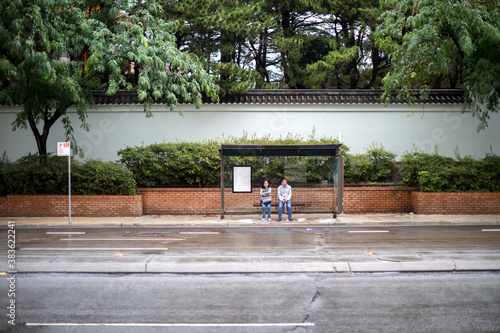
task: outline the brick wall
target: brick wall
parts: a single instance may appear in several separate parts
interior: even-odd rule
[[[160,188],[156,189],[139,189],[143,196],[144,214],[220,214],[220,189],[206,188],[195,189],[187,188]],[[346,187],[344,191],[344,213],[409,213],[412,209],[410,193],[417,188],[395,187]],[[336,197],[331,187],[317,188],[299,188],[295,187],[292,191],[292,207],[294,201],[306,203],[304,207],[294,207],[294,211],[309,210],[332,210]],[[225,189],[224,195],[225,210],[230,211],[260,211],[259,207],[253,207],[253,203],[260,202],[259,188],[254,188],[252,193],[232,193],[232,189]],[[273,199],[276,200],[276,189],[273,187]]]
[[[0,216],[3,217],[10,216],[9,213],[8,199],[7,197],[0,197]]]
[[[143,196],[143,202],[144,214],[153,214],[157,215],[174,214],[220,214],[221,204],[221,193],[220,189],[214,188],[145,188],[139,190]],[[332,188],[293,188],[292,192],[293,196],[292,202],[304,202],[306,207],[295,207],[294,211],[305,210],[332,210],[332,202],[335,198]],[[232,193],[232,189],[225,189],[224,194],[224,203],[226,211],[259,211],[260,207],[253,207],[253,204],[260,202],[259,188],[253,188],[251,193]],[[276,201],[276,189],[273,187],[273,201]]]
[[[140,216],[143,214],[142,203],[142,196],[138,195],[132,196],[114,196],[104,195],[93,196],[71,195],[71,204],[72,216],[87,216],[91,217],[106,216]],[[10,195],[0,199],[0,212],[1,216],[18,217],[46,217],[68,216],[68,196],[64,195]]]
[[[177,214],[213,214],[220,213],[220,189],[214,188],[143,188],[139,190],[143,198],[143,210],[144,214],[162,215]]]
[[[344,192],[344,213],[350,214],[363,213],[407,213],[412,211],[417,214],[500,214],[500,193],[429,193],[417,192],[415,188],[393,187],[345,187]],[[161,188],[159,189],[140,189],[141,195],[131,196],[72,196],[72,216],[139,216],[143,214],[162,215],[189,214],[220,214],[220,189],[214,188]],[[0,216],[6,217],[35,216],[68,216],[68,197],[64,195],[11,195],[6,197],[0,197]],[[307,210],[332,210],[335,197],[332,188],[293,188],[293,202],[305,202],[305,207],[294,207],[294,211]],[[229,211],[260,211],[260,207],[253,207],[253,203],[260,202],[259,188],[254,188],[252,193],[232,193],[231,189],[225,189],[225,209]],[[275,188],[273,188],[273,198],[276,198]]]
[[[361,213],[406,213],[410,212],[412,208],[411,203],[411,193],[417,190],[417,188],[398,187],[346,187],[344,190],[344,213],[350,214]]]
[[[417,214],[500,214],[500,193],[496,192],[492,193],[437,193],[411,192],[412,211]]]

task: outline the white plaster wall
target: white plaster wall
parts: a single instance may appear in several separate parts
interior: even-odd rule
[[[91,126],[90,132],[83,131],[74,111],[70,113],[77,140],[86,153],[84,158],[99,158],[105,160],[118,160],[117,151],[127,146],[146,145],[156,142],[197,141],[233,136],[240,137],[245,132],[260,136],[268,134],[276,138],[292,133],[307,138],[315,127],[317,137],[325,136],[337,138],[342,131],[342,141],[351,148],[350,153],[362,153],[375,141],[381,143],[388,149],[400,155],[414,147],[432,152],[436,144],[441,155],[455,156],[454,149],[458,146],[460,155],[471,155],[481,159],[492,147],[495,154],[500,154],[500,116],[495,114],[491,116],[488,129],[477,133],[478,121],[468,113],[462,113],[462,106],[457,104],[415,105],[410,108],[406,105],[391,105],[387,107],[377,104],[324,105],[320,104],[230,104],[226,105],[206,105],[197,110],[191,105],[182,105],[183,116],[160,105],[153,106],[154,118],[146,118],[141,105],[100,105],[97,110],[88,110],[88,121]],[[6,151],[10,160],[15,160],[29,152],[37,152],[34,137],[30,130],[12,131],[12,123],[20,107],[8,108],[0,106],[0,154]],[[47,149],[55,153],[57,141],[65,141],[64,131],[61,121],[52,126]]]

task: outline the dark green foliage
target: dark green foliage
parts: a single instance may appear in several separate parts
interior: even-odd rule
[[[232,95],[254,88],[262,89],[287,87],[292,88],[326,88],[333,86],[344,88],[372,88],[380,85],[381,73],[388,68],[387,56],[381,53],[374,44],[373,32],[381,21],[378,18],[383,11],[378,0],[344,0],[334,1],[306,0],[297,1],[287,0],[271,0],[267,1],[253,0],[242,1],[230,0],[186,0],[182,1],[166,1],[164,13],[166,19],[180,22],[176,34],[178,47],[184,51],[197,55],[204,63],[207,70],[215,75],[221,90],[221,95]]]
[[[246,134],[240,138],[231,137],[227,139],[204,142],[183,142],[154,144],[147,146],[128,147],[119,151],[120,161],[124,166],[132,172],[139,187],[190,186],[218,186],[220,182],[220,155],[221,141],[225,144],[283,145],[304,144],[318,144],[339,143],[333,138],[323,138],[315,139],[314,132],[307,140],[290,134],[286,138],[273,139],[268,137],[258,138],[254,136],[250,137]],[[292,182],[296,183],[331,181],[333,165],[331,158],[323,157],[270,157],[268,165],[264,163],[264,157],[227,157],[225,161],[225,184],[231,187],[231,174],[233,166],[242,165],[250,165],[253,169],[253,184],[258,187],[263,179],[268,179],[274,184],[279,183],[280,179],[285,176]],[[345,152],[348,148],[342,147],[341,153]]]
[[[68,159],[48,154],[43,156],[29,154],[12,163],[2,163],[0,170],[0,179],[3,179],[0,195],[14,194],[23,195],[48,194],[59,194],[64,195],[68,194]],[[71,167],[72,177],[72,195],[133,195],[137,193],[137,187],[131,172],[120,165],[112,162],[104,162],[97,160],[89,160],[85,164],[72,159]]]
[[[370,167],[370,161],[366,154],[357,154],[355,155],[346,155],[345,158],[344,179],[346,183],[354,184],[361,182],[366,182],[368,177],[366,176]]]
[[[500,157],[489,153],[484,159],[477,160],[469,157],[455,159],[438,155],[437,153],[431,154],[420,152],[411,152],[405,154],[402,159],[402,166],[401,173],[405,182],[412,186],[418,186],[422,192],[493,192],[500,191]]]
[[[33,195],[38,194],[63,194],[68,192],[68,186],[67,159],[51,155],[46,155],[42,156],[29,154],[12,163],[4,168],[3,171],[5,182],[2,195],[11,194]]]
[[[7,155],[5,151],[4,152],[1,159],[0,160],[0,196],[4,195],[5,192],[6,194],[6,186],[5,171],[11,164],[7,157]]]
[[[84,163],[72,159],[72,194],[91,195],[132,195],[137,193],[137,187],[196,186],[220,186],[220,154],[221,140],[217,141],[164,143],[138,147],[128,147],[119,151],[121,165],[116,163],[97,160],[89,160]],[[410,186],[416,186],[425,192],[500,192],[500,156],[488,153],[485,158],[477,160],[467,156],[454,158],[414,151],[404,154],[401,160],[402,166],[400,172],[404,182]],[[0,160],[0,195],[15,194],[68,194],[68,167],[66,158],[49,155],[28,155],[15,162],[9,162],[5,155]],[[253,169],[253,186],[258,187],[264,179],[268,179],[272,186],[278,186],[282,177],[286,177],[293,186],[315,186],[321,184],[333,184],[333,159],[329,157],[269,157],[269,161],[266,165],[263,157],[225,157],[225,185],[231,188],[232,166],[251,165]],[[353,155],[347,153],[348,147],[342,146],[340,154],[345,156],[345,183],[372,183],[393,181],[395,173],[395,154],[387,150],[382,146],[373,145],[368,148],[366,153]],[[249,137],[245,135],[241,138],[231,137],[223,142],[229,144],[273,144],[284,145],[337,143],[338,141],[328,138],[315,139],[313,135],[307,140],[291,135],[278,139]]]
[[[219,152],[220,144],[216,142],[195,143],[183,142],[176,143],[158,143],[147,146],[128,147],[119,151],[120,161],[127,169],[131,171],[139,187],[151,187],[175,185],[191,185],[195,184],[201,186],[217,184],[220,178],[220,161]]]
[[[134,195],[138,193],[136,183],[131,172],[119,164],[111,162],[105,162],[98,160],[89,160],[84,163],[78,163],[76,167],[72,169],[72,193],[82,195]]]
[[[376,36],[376,45],[385,53],[389,55],[391,68],[382,81],[385,92],[381,98],[387,103],[391,102],[392,94],[396,91],[398,99],[404,98],[410,103],[414,103],[417,97],[428,98],[430,88],[449,87],[463,89],[465,99],[464,108],[471,110],[473,116],[479,120],[478,131],[486,127],[491,114],[500,112],[500,84],[498,78],[500,74],[500,12],[497,1],[441,0],[416,1],[412,0],[380,0],[381,5],[389,9],[382,14],[382,23],[378,25]]]
[[[349,183],[368,182],[373,182],[390,181],[394,180],[395,173],[396,155],[392,152],[388,151],[381,145],[374,144],[368,148],[366,154],[346,155],[345,170],[344,174],[345,182]]]
[[[211,74],[207,72],[194,54],[178,50],[173,34],[179,26],[175,20],[164,20],[159,17],[162,1],[150,0],[143,4],[126,0],[101,0],[97,1],[67,0],[50,1],[14,0],[0,2],[0,103],[8,105],[23,105],[13,124],[13,129],[32,129],[40,155],[47,154],[47,140],[52,126],[62,126],[74,152],[84,156],[73,135],[72,122],[66,110],[73,105],[83,129],[88,131],[87,110],[95,106],[92,91],[96,89],[105,90],[107,95],[114,95],[119,89],[134,90],[139,101],[143,103],[146,116],[152,116],[150,105],[161,99],[164,104],[173,110],[179,102],[193,104],[198,108],[203,104],[203,96],[215,103],[218,99],[218,88]]]

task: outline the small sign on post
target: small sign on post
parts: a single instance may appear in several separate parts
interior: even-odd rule
[[[58,156],[70,156],[70,142],[58,142],[58,148],[57,146]]]
[[[68,195],[69,215],[69,224],[71,224],[71,149],[70,142],[58,142],[57,145],[57,152],[58,156],[68,156]]]

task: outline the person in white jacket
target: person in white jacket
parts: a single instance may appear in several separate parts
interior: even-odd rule
[[[293,221],[292,218],[292,206],[291,204],[292,190],[291,186],[287,184],[287,179],[283,178],[281,182],[281,185],[279,186],[277,191],[279,204],[278,215],[278,222],[282,221],[282,211],[284,204],[287,207],[288,221]]]

